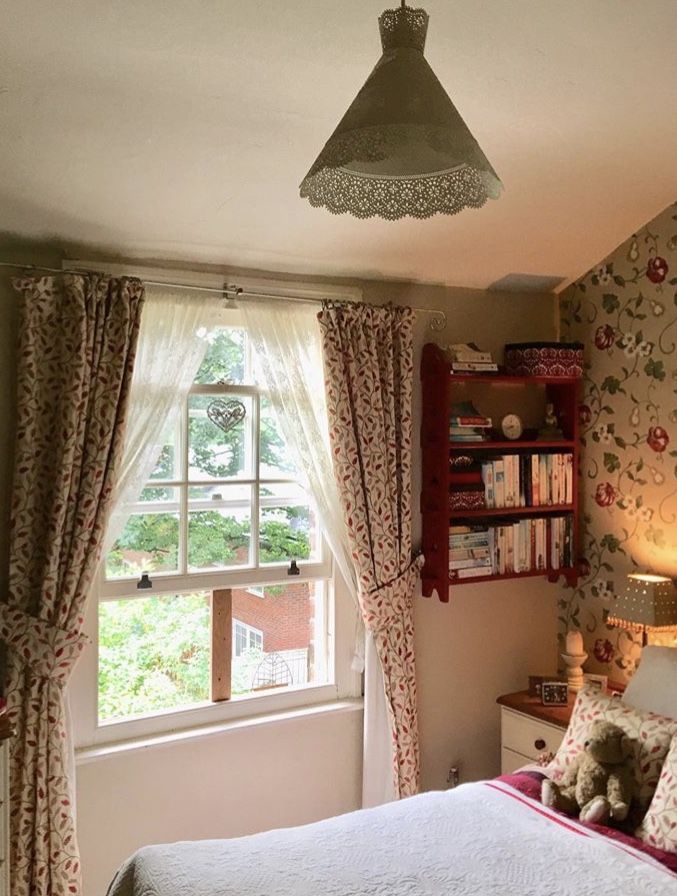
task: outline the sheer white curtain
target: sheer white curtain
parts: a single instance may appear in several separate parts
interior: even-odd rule
[[[297,467],[306,477],[308,489],[315,503],[325,535],[341,573],[356,604],[357,581],[338,495],[329,443],[321,339],[316,306],[281,300],[242,302],[242,309],[248,333],[255,350],[264,382],[284,436]],[[369,636],[366,643],[364,753],[363,760],[363,805],[376,805],[395,798],[392,771],[392,748],[382,669],[372,641]]]
[[[129,516],[129,505],[136,502],[158,459],[167,433],[176,422],[206,350],[205,329],[214,322],[219,311],[218,299],[206,292],[172,291],[164,287],[147,287],[145,302],[142,310],[137,351],[132,379],[123,457],[104,543],[104,558],[122,531]]]

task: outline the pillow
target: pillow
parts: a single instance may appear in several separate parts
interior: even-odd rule
[[[624,702],[638,709],[647,710],[677,719],[677,649],[671,647],[647,646],[642,650],[641,661],[637,671],[630,681],[622,697]]]
[[[636,797],[640,811],[644,812],[650,804],[660,776],[663,763],[668,753],[673,735],[677,733],[677,720],[657,714],[634,709],[619,699],[593,689],[583,689],[578,694],[567,730],[555,757],[549,768],[549,774],[555,779],[560,778],[583,748],[591,725],[595,720],[605,720],[617,725],[631,737],[635,745]]]
[[[668,852],[677,853],[677,736],[674,736],[659,779],[658,785],[644,820],[635,833],[638,838],[649,845]]]

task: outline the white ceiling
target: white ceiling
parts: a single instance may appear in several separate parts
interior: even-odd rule
[[[402,278],[483,288],[502,279],[575,278],[677,197],[677,0],[425,0],[431,19],[426,56],[505,184],[503,198],[480,209],[423,221],[359,221],[312,208],[298,197],[298,184],[379,57],[377,16],[388,3],[383,0],[288,0],[198,0],[179,2],[152,0],[61,0],[3,0],[0,60],[0,230],[91,246],[131,256],[198,261],[303,273]]]

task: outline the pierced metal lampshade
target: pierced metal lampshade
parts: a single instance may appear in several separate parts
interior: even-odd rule
[[[425,219],[437,213],[454,214],[467,207],[480,208],[488,198],[498,198],[503,187],[500,180],[423,55],[429,18],[425,10],[410,8],[403,1],[401,8],[385,10],[379,18],[383,55],[301,184],[300,195],[314,206],[324,206],[333,214],[349,213],[358,218],[379,217],[392,220],[408,216]]]
[[[677,627],[677,590],[672,580],[668,577],[650,574],[633,574],[628,575],[624,591],[617,597],[613,609],[607,618],[608,624],[624,628],[632,631],[641,632],[646,644],[646,632],[667,631]]]

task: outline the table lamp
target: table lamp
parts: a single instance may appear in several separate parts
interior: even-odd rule
[[[619,594],[606,620],[609,625],[616,626],[642,634],[642,645],[647,646],[647,632],[659,632],[668,631],[677,627],[677,590],[672,579],[665,576],[643,573],[633,573],[628,575],[624,590]]]

